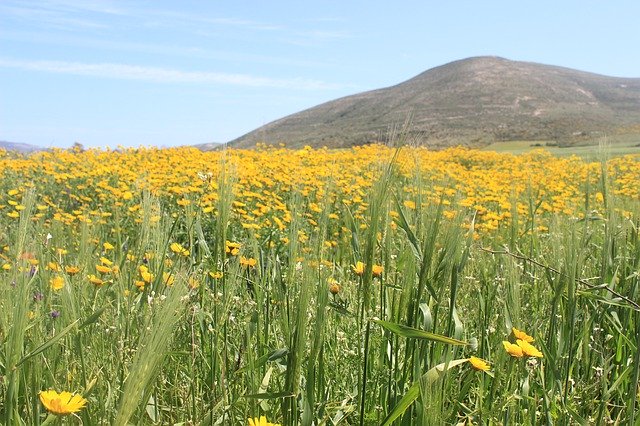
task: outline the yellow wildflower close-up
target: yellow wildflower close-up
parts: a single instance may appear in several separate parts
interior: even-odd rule
[[[80,272],[80,268],[76,266],[71,265],[67,265],[66,267],[65,265],[65,271],[67,274],[72,276]]]
[[[243,256],[241,256],[240,261],[240,265],[246,267],[252,268],[256,266],[257,262],[257,260],[253,258],[247,258]]]
[[[515,339],[519,339],[524,341],[530,343],[534,341],[534,337],[530,336],[525,332],[518,329],[514,327],[512,327],[512,332]]]
[[[280,424],[279,424],[268,422],[265,416],[260,416],[262,417],[249,418],[248,421],[248,426],[280,426]]]
[[[66,391],[59,393],[54,390],[49,390],[45,391],[40,391],[39,396],[40,400],[46,409],[53,414],[61,415],[65,415],[78,412],[87,405],[87,400],[80,395],[71,393]]]
[[[490,365],[484,360],[480,358],[473,356],[471,356],[468,360],[472,367],[476,370],[485,372],[490,370]]]
[[[65,284],[64,278],[62,276],[56,275],[50,279],[50,286],[52,290],[57,291],[63,288]]]
[[[225,244],[225,252],[229,255],[234,256],[238,255],[242,244],[234,242],[226,241]]]
[[[524,354],[522,349],[519,345],[506,341],[502,341],[503,345],[507,353],[513,357],[517,357],[519,358],[523,357]]]
[[[374,264],[372,267],[372,273],[374,277],[381,277],[382,273],[384,272],[384,268],[383,266]]]
[[[186,257],[190,255],[190,251],[186,249],[180,244],[176,242],[175,242],[170,245],[170,250],[175,253]]]
[[[92,284],[93,284],[98,287],[99,287],[106,283],[105,282],[94,274],[90,274],[88,277],[89,282]]]
[[[364,274],[365,269],[365,265],[363,262],[359,261],[354,265],[352,265],[353,272],[357,275],[361,276],[362,275]]]
[[[524,355],[532,357],[543,357],[543,355],[539,350],[529,343],[523,340],[519,339],[516,342],[519,347],[521,348]]]

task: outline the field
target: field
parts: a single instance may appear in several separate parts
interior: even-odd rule
[[[203,152],[191,148],[52,151],[23,156],[0,151],[0,422],[9,425],[70,424],[99,425],[245,425],[262,415],[275,425],[471,425],[636,424],[640,419],[640,233],[640,154],[590,161],[574,156],[557,157],[539,149],[520,155],[455,148],[434,152],[423,148],[370,146],[341,150],[272,148]],[[50,391],[77,394],[68,402]]]
[[[556,156],[567,156],[576,155],[588,161],[599,161],[605,156],[619,156],[633,154],[640,154],[640,136],[636,133],[612,135],[583,140],[560,146],[557,142],[551,141],[515,141],[499,142],[493,143],[483,148],[483,150],[517,154],[525,153],[541,148]]]

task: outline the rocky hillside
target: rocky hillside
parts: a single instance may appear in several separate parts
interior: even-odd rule
[[[395,86],[361,93],[331,101],[272,122],[229,143],[232,147],[251,147],[260,141],[269,144],[282,143],[294,147],[306,145],[336,147],[350,146],[385,140],[390,129],[409,121],[408,133],[423,144],[436,147],[458,144],[480,146],[496,141],[531,140],[548,140],[562,142],[614,132],[640,132],[640,78],[615,78],[560,67],[534,63],[513,61],[497,57],[475,57],[454,62],[434,68]]]

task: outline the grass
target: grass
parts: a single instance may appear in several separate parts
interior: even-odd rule
[[[573,424],[634,424],[638,422],[640,306],[640,200],[621,191],[605,163],[579,184],[580,204],[572,215],[545,211],[534,189],[513,194],[509,219],[478,233],[476,228],[487,214],[472,206],[449,213],[457,194],[432,196],[434,187],[454,187],[447,177],[435,180],[419,168],[403,173],[399,153],[360,172],[373,182],[344,200],[334,174],[326,177],[327,185],[309,203],[309,189],[302,186],[278,193],[290,219],[278,227],[271,210],[272,227],[249,233],[239,213],[242,179],[237,164],[222,156],[217,175],[206,177],[216,194],[214,215],[206,215],[193,203],[177,209],[160,195],[142,191],[136,216],[123,207],[99,220],[66,225],[36,212],[44,193],[25,189],[17,226],[4,226],[2,236],[5,263],[0,282],[0,416],[5,424],[36,425],[52,421],[38,401],[38,392],[51,388],[79,393],[89,400],[86,408],[76,414],[52,419],[59,424],[245,425],[249,417],[267,416],[269,421],[286,425]],[[515,342],[513,327],[527,332],[544,357],[511,357],[504,349],[503,341]],[[467,360],[473,355],[489,361],[489,372],[476,371]],[[6,176],[3,192],[25,184],[19,176]],[[56,290],[51,283],[56,276],[64,277],[64,287]],[[66,273],[68,266],[79,266],[81,273]],[[55,193],[61,189],[49,182],[47,190]],[[360,261],[365,264],[361,271],[353,267]]]
[[[543,149],[556,156],[567,156],[576,155],[588,161],[598,161],[605,152],[610,156],[621,156],[640,153],[640,136],[633,134],[627,135],[619,135],[609,136],[577,142],[567,145],[560,146],[556,143],[552,141],[509,141],[493,143],[481,149],[491,151],[503,153],[523,154],[538,149]]]

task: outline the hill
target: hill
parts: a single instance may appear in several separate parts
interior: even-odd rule
[[[556,141],[562,144],[575,140],[615,133],[640,133],[640,78],[625,78],[611,77],[555,66],[509,60],[497,57],[475,57],[449,63],[426,71],[409,80],[391,87],[356,94],[325,103],[269,123],[230,142],[233,147],[251,147],[260,141],[268,144],[283,143],[292,147],[307,145],[314,146],[342,147],[369,143],[384,140],[390,129],[403,123],[409,119],[408,136],[432,147],[455,145],[483,146],[497,141],[538,140]]]
[[[22,143],[10,142],[4,141],[0,141],[0,148],[9,151],[16,151],[24,153],[32,152],[42,150],[42,148],[33,145]]]

